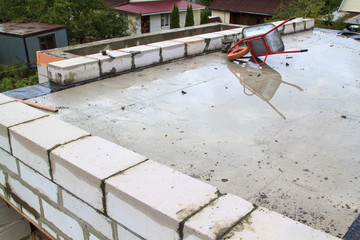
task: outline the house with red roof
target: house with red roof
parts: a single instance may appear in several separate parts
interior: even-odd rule
[[[180,22],[180,27],[184,27],[185,23],[186,11],[188,5],[192,5],[193,11],[194,21],[194,25],[200,25],[200,11],[205,8],[205,6],[191,2],[183,0],[103,0],[119,12],[119,14],[123,16],[128,19],[130,31],[137,34],[143,33],[158,32],[164,30],[170,29],[170,15],[175,4],[179,7]]]
[[[212,16],[219,16],[223,23],[231,24],[252,25],[264,23],[264,19],[273,16],[276,9],[280,4],[283,0],[213,0],[209,7],[212,11]]]

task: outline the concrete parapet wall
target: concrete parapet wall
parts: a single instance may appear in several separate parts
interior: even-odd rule
[[[89,55],[87,57],[96,59],[99,61],[100,73],[101,76],[112,74],[130,69],[132,64],[132,57],[131,53],[127,53],[119,51],[110,51],[109,53],[111,57],[104,55],[100,53]]]
[[[167,35],[159,34],[156,39],[153,34],[145,41],[141,35],[138,39],[132,39],[132,46],[128,47],[129,44],[122,45],[119,43],[106,44],[102,41],[91,43],[91,48],[93,52],[95,47],[98,52],[104,49],[112,49],[111,54],[114,58],[97,53],[74,57],[69,59],[52,62],[46,64],[38,62],[39,82],[52,81],[64,85],[94,79],[111,74],[116,74],[137,68],[150,66],[177,59],[187,56],[191,56],[221,49],[221,38],[242,39],[242,27],[229,25],[227,29],[212,28],[213,32],[209,32],[208,28],[203,34],[200,27],[192,30],[192,36],[178,37],[180,32],[176,31],[171,31],[167,34],[173,33],[173,35]],[[292,21],[287,23],[279,28],[280,34],[290,34],[314,28],[314,19],[309,19],[297,18]],[[273,22],[277,25],[281,22]],[[157,39],[163,39],[166,41],[160,41]],[[82,48],[85,53],[91,50],[87,51]],[[186,35],[191,34],[188,31]]]
[[[70,46],[57,49],[48,50],[42,51],[48,54],[63,58],[71,58],[75,56],[84,56],[97,53],[104,49],[113,49],[111,50],[126,48],[135,46],[140,45],[146,45],[151,43],[171,40],[179,38],[202,34],[211,33],[217,31],[221,31],[240,27],[239,25],[216,23],[211,23],[202,25],[182,28],[172,29],[164,31],[153,33],[149,33],[138,35],[118,38],[108,39],[100,41]]]
[[[70,84],[100,77],[99,60],[87,57],[76,57],[78,58],[73,58],[55,62],[49,63],[47,68],[48,72],[48,77],[50,81],[58,83],[62,85],[66,85]]]
[[[294,239],[294,233],[298,239],[338,239],[329,235],[296,222],[281,215],[256,206],[245,200],[233,195],[221,193],[213,186],[190,177],[129,150],[80,129],[21,103],[14,102],[12,99],[0,94],[0,129],[1,133],[0,154],[0,196],[4,199],[41,230],[56,239],[91,240],[95,239],[134,240],[148,239],[161,240],[172,240],[262,239],[271,235],[270,239]]]

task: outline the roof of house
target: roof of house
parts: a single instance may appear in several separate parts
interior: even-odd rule
[[[51,24],[43,23],[29,22],[25,23],[11,22],[8,22],[0,24],[0,35],[5,35],[18,37],[23,38],[27,37],[46,33],[66,28],[64,25]]]
[[[122,5],[127,4],[131,1],[129,0],[104,0],[104,2],[108,4],[108,5],[112,7]]]
[[[279,6],[282,1],[283,0],[256,0],[258,1],[250,0],[213,0],[213,1],[209,7],[211,9],[217,10],[221,10],[235,12],[257,13],[264,14],[270,14],[270,15],[274,14],[274,10]]]
[[[119,6],[113,7],[117,10],[130,13],[137,14],[151,14],[158,13],[171,12],[174,6],[174,3],[176,3],[180,11],[185,10],[186,10],[188,5],[192,5],[193,10],[194,9],[201,9],[205,8],[205,6],[183,0],[165,0],[161,1],[151,1],[147,2],[131,3]]]

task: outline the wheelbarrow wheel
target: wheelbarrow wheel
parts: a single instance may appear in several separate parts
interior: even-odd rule
[[[228,59],[231,61],[235,60],[244,56],[249,52],[249,48],[246,46],[244,47],[242,47],[234,50],[228,53]]]

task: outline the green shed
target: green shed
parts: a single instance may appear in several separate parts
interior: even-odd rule
[[[35,65],[37,60],[36,53],[37,51],[68,46],[69,44],[68,36],[66,28],[64,25],[49,24],[43,23],[36,23],[32,22],[26,23],[8,22],[0,24],[0,64],[12,64],[21,63],[31,65]]]

